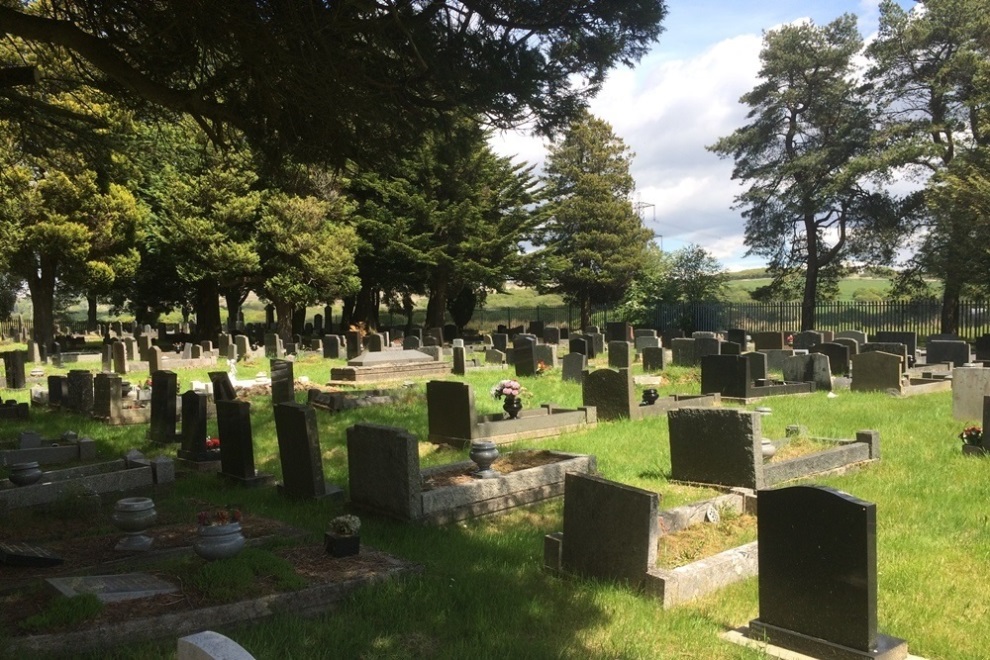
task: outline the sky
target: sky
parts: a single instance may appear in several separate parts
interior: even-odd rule
[[[637,186],[636,197],[645,225],[654,232],[656,242],[668,252],[696,243],[708,251],[729,271],[764,266],[762,258],[746,257],[743,241],[744,222],[738,210],[732,210],[734,198],[745,189],[731,178],[733,159],[721,159],[704,148],[745,124],[746,107],[737,100],[757,84],[763,32],[788,23],[810,19],[817,25],[825,25],[846,12],[857,15],[860,32],[867,41],[876,34],[879,0],[667,0],[668,11],[659,40],[635,68],[613,69],[599,95],[590,104],[591,113],[611,124],[614,131],[634,153],[631,170]],[[541,164],[545,156],[545,142],[521,132],[497,133],[492,143],[496,152],[530,163]],[[909,0],[897,0],[906,9],[915,3]]]

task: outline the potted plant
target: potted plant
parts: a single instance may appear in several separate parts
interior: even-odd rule
[[[968,454],[983,454],[987,453],[987,448],[983,444],[983,436],[981,427],[976,426],[965,427],[958,437],[963,441],[963,453]]]
[[[360,520],[357,516],[348,514],[335,517],[330,521],[329,528],[325,535],[325,548],[327,553],[335,557],[345,557],[359,554],[360,546],[360,537],[359,533],[361,524]]]
[[[242,519],[241,513],[238,509],[228,507],[219,509],[213,512],[205,511],[199,512],[197,516],[197,539],[193,545],[194,551],[200,556],[209,561],[233,557],[243,549],[245,542],[240,523]]]
[[[507,414],[510,419],[516,419],[522,407],[521,397],[526,391],[517,380],[502,380],[492,388],[491,393],[494,399],[505,399],[503,409]]]

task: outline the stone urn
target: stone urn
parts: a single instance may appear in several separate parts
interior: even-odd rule
[[[762,440],[761,447],[763,460],[766,461],[770,460],[777,452],[777,447],[771,441],[767,440]]]
[[[148,551],[152,545],[153,539],[145,535],[146,530],[157,520],[157,514],[154,503],[149,497],[132,497],[122,499],[117,501],[111,519],[115,526],[125,532],[126,536],[114,547],[116,551]]]
[[[220,525],[198,525],[198,536],[193,545],[194,551],[201,557],[210,561],[230,558],[238,554],[245,547],[245,541],[240,523],[236,521]]]
[[[10,469],[9,480],[17,486],[24,486],[36,483],[41,477],[43,473],[37,461],[25,462],[12,464]]]
[[[476,478],[483,479],[494,478],[500,476],[500,473],[491,467],[492,463],[501,455],[493,441],[482,440],[472,442],[469,454],[470,459],[478,466],[478,470],[473,472],[472,476]]]
[[[518,416],[522,408],[522,401],[518,396],[510,395],[506,395],[503,405],[503,409],[507,414],[509,419],[516,419]]]
[[[357,555],[360,551],[360,535],[343,535],[330,532],[325,533],[324,544],[326,552],[332,556],[338,558]]]

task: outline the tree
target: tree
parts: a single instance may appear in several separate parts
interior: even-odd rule
[[[647,325],[653,323],[653,313],[658,303],[699,302],[725,299],[728,275],[717,259],[701,247],[692,244],[674,252],[662,252],[655,244],[649,243],[645,263],[637,276],[630,284],[619,306],[619,313],[622,318],[633,323]]]
[[[258,289],[260,295],[274,304],[277,314],[277,331],[285,341],[292,340],[292,310],[355,291],[359,285],[354,259],[357,238],[353,228],[343,224],[353,209],[341,196],[325,201],[311,196],[301,197],[273,191],[266,201],[257,229],[257,250],[260,258],[262,283]]]
[[[959,323],[959,300],[965,286],[982,272],[971,265],[984,252],[975,241],[980,214],[985,214],[986,202],[979,199],[987,190],[977,187],[969,195],[952,194],[953,181],[973,180],[975,168],[987,159],[984,153],[990,145],[988,114],[990,107],[990,47],[985,36],[990,28],[990,7],[985,0],[925,0],[909,13],[890,0],[880,4],[881,17],[878,37],[867,50],[872,66],[867,75],[872,84],[876,103],[883,109],[883,128],[890,139],[884,157],[889,167],[900,167],[922,179],[928,179],[925,188],[907,200],[917,241],[915,253],[901,277],[902,290],[928,276],[943,279],[941,332],[956,333]],[[955,164],[960,158],[969,159],[964,164]]]
[[[380,292],[393,301],[408,293],[429,294],[426,323],[434,328],[442,326],[448,309],[460,329],[470,318],[476,302],[489,290],[501,290],[505,282],[515,276],[521,260],[520,242],[533,226],[538,183],[531,173],[533,168],[494,154],[487,141],[488,134],[474,122],[466,119],[457,123],[453,129],[428,132],[418,147],[394,166],[379,172],[365,172],[351,180],[350,189],[359,202],[358,231],[363,241],[357,257],[362,284],[353,319],[374,328],[377,321],[377,303]]]
[[[869,158],[874,137],[872,112],[854,80],[854,58],[863,46],[853,15],[845,15],[821,28],[811,23],[788,25],[765,34],[759,84],[740,99],[749,109],[749,123],[708,148],[723,157],[733,156],[735,163],[732,178],[748,183],[750,187],[735,199],[746,221],[745,240],[749,254],[767,257],[770,269],[785,276],[800,267],[804,274],[801,327],[805,330],[815,328],[815,306],[820,275],[825,268],[835,267],[858,249],[880,252],[886,244],[875,244],[867,240],[872,229],[891,224],[895,216],[894,204],[881,189],[869,185],[877,170]]]
[[[268,154],[343,165],[349,157],[363,164],[388,156],[394,146],[414,139],[453,110],[485,116],[498,127],[534,120],[539,129],[550,130],[572,117],[599,90],[611,66],[635,63],[658,37],[666,10],[663,0],[619,0],[604,2],[521,0],[417,0],[413,2],[340,1],[336,2],[215,0],[207,3],[167,0],[161,2],[82,0],[71,2],[4,2],[0,2],[0,32],[29,41],[57,46],[86,62],[85,73],[93,84],[122,97],[190,115],[218,141],[223,141],[223,126],[234,126]]]
[[[607,122],[586,114],[580,121],[574,123],[561,139],[551,145],[546,162],[545,184],[548,203],[548,218],[534,234],[534,242],[544,248],[534,257],[539,263],[539,290],[562,293],[566,300],[580,307],[582,328],[590,324],[591,305],[618,302],[631,282],[643,267],[652,233],[643,226],[630,200],[635,184],[629,170],[633,155]]]

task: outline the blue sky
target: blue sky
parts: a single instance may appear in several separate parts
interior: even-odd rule
[[[869,40],[877,30],[878,0],[827,0],[823,1],[771,0],[668,0],[668,14],[659,41],[634,69],[623,68],[612,71],[601,94],[590,104],[592,113],[608,122],[636,155],[631,166],[644,219],[667,251],[693,243],[703,246],[731,270],[764,265],[759,258],[744,258],[743,219],[730,207],[741,188],[731,178],[732,160],[721,160],[704,148],[745,123],[745,109],[737,100],[756,84],[763,31],[788,23],[809,19],[822,26],[846,12],[857,15],[861,34]],[[532,163],[541,163],[546,152],[543,142],[520,133],[497,135],[493,143],[498,152]],[[907,9],[916,3],[906,0],[897,0]]]

